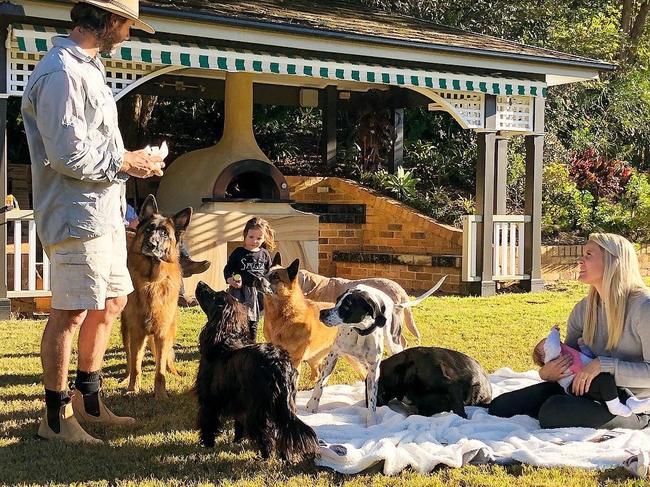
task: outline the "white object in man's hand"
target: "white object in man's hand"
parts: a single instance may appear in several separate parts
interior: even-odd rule
[[[151,146],[147,145],[145,148],[149,153],[151,155],[158,156],[163,160],[168,156],[169,152],[168,147],[165,140],[163,142],[160,147],[156,146]]]
[[[155,175],[162,176],[165,165],[161,157],[157,155],[150,154],[148,150],[144,149],[136,151],[125,151],[123,158],[123,163],[120,171],[139,178],[148,178]]]

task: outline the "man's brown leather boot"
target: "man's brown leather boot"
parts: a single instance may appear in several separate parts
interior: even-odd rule
[[[47,409],[42,419],[38,431],[38,436],[45,439],[52,440],[58,440],[73,443],[103,444],[102,440],[95,438],[84,431],[78,422],[74,414],[72,403],[70,402],[60,407],[59,418],[59,431],[57,432],[52,429],[48,423],[47,418]]]
[[[117,416],[105,406],[100,393],[98,396],[99,416],[95,416],[87,413],[85,409],[83,396],[78,390],[74,390],[71,397],[71,401],[74,411],[74,415],[81,423],[90,424],[98,424],[106,426],[116,426],[120,427],[127,426],[132,426],[136,422],[134,418],[126,416]]]
[[[181,255],[180,259],[180,263],[182,271],[182,274],[184,278],[190,277],[195,274],[199,274],[204,272],[211,266],[211,262],[207,260],[199,261],[195,261],[188,257]]]

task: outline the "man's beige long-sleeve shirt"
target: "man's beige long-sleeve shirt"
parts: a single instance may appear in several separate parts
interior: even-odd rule
[[[54,244],[70,237],[91,237],[103,235],[122,225],[125,208],[124,189],[127,175],[119,172],[123,162],[124,148],[118,125],[117,108],[110,88],[106,82],[105,69],[98,58],[90,56],[68,37],[54,37],[54,46],[38,64],[31,75],[23,96],[21,106],[31,159],[35,218],[39,237],[44,245]]]

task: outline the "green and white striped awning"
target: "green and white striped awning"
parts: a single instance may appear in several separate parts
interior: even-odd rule
[[[221,47],[133,37],[124,43],[110,59],[164,66],[172,65],[235,72],[244,72],[278,74],[409,87],[424,87],[434,89],[481,93],[499,95],[546,96],[547,88],[544,82],[496,77],[476,76],[464,74],[344,62],[328,59],[293,57],[265,52],[229,49]],[[52,47],[51,37],[68,34],[68,30],[34,25],[12,24],[12,38],[20,51],[28,53],[44,53]]]

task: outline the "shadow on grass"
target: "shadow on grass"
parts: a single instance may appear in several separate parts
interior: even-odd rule
[[[14,353],[0,354],[0,359],[17,359],[15,358],[21,359],[40,358],[40,354],[37,352],[33,352],[35,353]]]
[[[24,385],[39,384],[41,381],[41,374],[14,374],[8,373],[6,374],[0,375],[0,388],[11,386]]]
[[[126,358],[124,350],[120,347],[111,347],[106,353],[104,358],[105,362],[114,361],[120,362],[109,365],[105,365],[102,369],[102,373],[104,377],[111,377],[121,381],[126,375]],[[196,364],[198,365],[199,357],[198,349],[195,347],[186,347],[174,345],[174,360],[175,364],[179,365],[184,362]],[[154,357],[148,349],[142,362],[143,372],[145,375],[153,371],[155,364]]]
[[[44,399],[44,395],[42,387],[39,385],[38,392],[30,393],[12,393],[10,394],[0,390],[0,401],[29,401],[37,399]]]
[[[194,429],[196,410],[194,398],[187,394],[171,395],[166,401],[156,401],[149,395],[144,394],[135,396],[112,396],[106,401],[117,414],[131,414],[131,410],[137,410],[138,423],[134,428],[127,430],[100,428],[87,428],[90,433],[106,442],[103,446],[73,445],[41,440],[36,437],[37,418],[27,423],[21,421],[34,415],[21,412],[7,416],[21,425],[3,432],[3,436],[17,439],[0,450],[0,479],[7,484],[38,484],[107,481],[156,479],[166,483],[176,481],[180,483],[202,481],[218,483],[267,474],[272,469],[284,475],[317,472],[314,466],[292,467],[282,465],[277,461],[263,462],[249,444],[233,445],[231,429],[221,435],[214,450],[198,446],[198,436]]]

